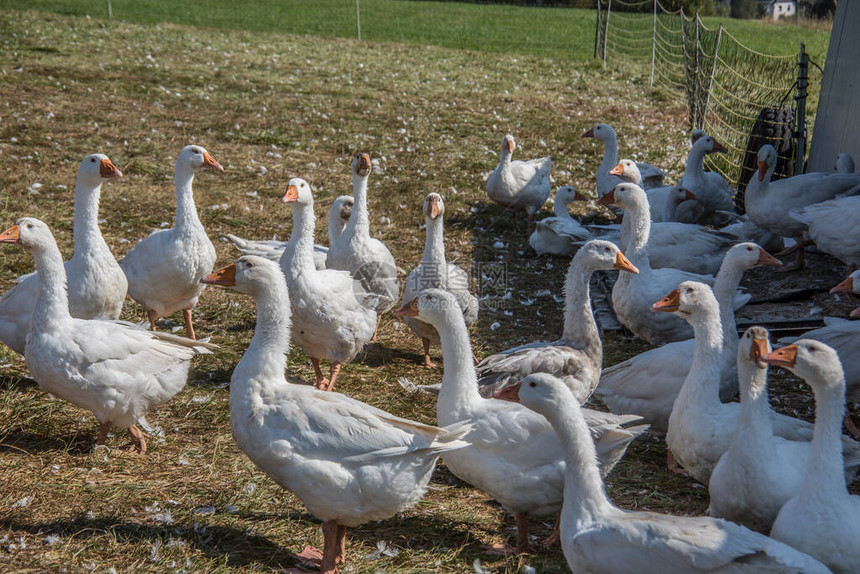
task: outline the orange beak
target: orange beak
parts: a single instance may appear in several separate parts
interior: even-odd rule
[[[762,182],[768,169],[768,166],[766,162],[762,161],[758,161],[758,180]]]
[[[227,287],[234,286],[235,284],[236,264],[234,263],[212,273],[205,278],[201,279],[201,283]]]
[[[0,236],[0,243],[18,243],[19,239],[19,229],[18,225],[13,225],[12,227],[3,232]]]
[[[372,166],[370,156],[363,152],[360,156],[356,172],[359,176],[363,177],[368,175],[371,171]]]
[[[435,220],[439,216],[441,212],[439,206],[438,200],[434,198],[428,202],[428,211],[429,211],[428,215],[431,220]]]
[[[651,306],[651,311],[669,312],[673,312],[678,310],[680,306],[680,293],[678,289],[675,289],[666,296]]]
[[[100,176],[105,179],[116,178],[122,177],[122,172],[108,159],[102,159],[100,162]]]
[[[606,206],[615,204],[615,193],[614,189],[599,199],[595,202],[599,205],[604,205]]]
[[[764,249],[760,249],[759,257],[756,263],[757,266],[769,265],[778,267],[782,267],[782,263],[777,259],[768,253]]]
[[[835,294],[852,293],[854,289],[854,282],[853,277],[850,276],[841,282],[830,290],[830,294]]]
[[[593,138],[594,136],[594,129],[592,128],[582,134],[581,138]]]
[[[515,402],[519,402],[519,396],[520,382],[515,382],[495,391],[493,394],[493,398]]]
[[[689,190],[685,190],[685,200],[698,200],[698,197],[693,193]]]
[[[611,175],[619,176],[623,175],[623,167],[621,163],[619,163],[608,173]]]
[[[512,153],[514,151],[515,147],[515,142],[512,140],[506,140],[505,144],[507,149],[508,153]]]
[[[620,270],[631,272],[635,274],[639,273],[638,269],[618,250],[616,257],[614,268]]]
[[[206,151],[204,154],[204,161],[202,165],[203,167],[213,169],[217,171],[223,172],[224,168]]]
[[[766,366],[761,359],[767,355],[768,355],[768,344],[766,340],[758,339],[753,339],[750,354],[750,360],[762,368]]]
[[[418,307],[418,298],[416,297],[410,302],[403,305],[393,312],[398,316],[406,316],[413,317],[418,316],[419,312]]]
[[[794,367],[796,362],[797,346],[795,345],[789,345],[762,357],[760,359],[769,364],[786,367]]]
[[[723,153],[727,152],[727,149],[715,139],[714,142],[713,148],[713,152],[723,152]]]
[[[856,307],[849,315],[849,317],[854,318],[860,318],[860,307]]]
[[[287,189],[284,195],[281,200],[282,203],[296,202],[298,198],[298,191],[296,187],[291,185]]]

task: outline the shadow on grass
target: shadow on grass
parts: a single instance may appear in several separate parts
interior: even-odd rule
[[[87,455],[95,442],[95,431],[92,435],[88,434],[75,433],[62,436],[48,436],[19,428],[15,428],[0,436],[0,453],[11,452],[26,452],[30,454],[42,453],[52,451],[65,452],[71,455]]]

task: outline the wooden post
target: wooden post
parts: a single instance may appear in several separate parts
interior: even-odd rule
[[[359,41],[361,41],[361,37],[360,16],[360,11],[359,0],[355,0],[356,12],[357,35],[358,42]]]
[[[795,99],[797,108],[796,119],[797,120],[795,133],[796,143],[796,154],[794,175],[798,175],[804,172],[805,147],[805,119],[808,81],[808,68],[809,58],[805,51],[805,45],[801,41],[798,66],[797,93]]]
[[[107,5],[108,3],[108,14],[109,20],[112,20],[112,9],[111,0],[108,0]]]
[[[608,0],[606,19],[603,37],[603,52],[602,57],[604,69],[606,66],[606,46],[608,38],[608,34],[609,22],[611,11],[611,6],[612,0]]]
[[[600,35],[601,15],[601,0],[597,0],[597,13],[595,33],[594,55],[595,60],[598,56],[599,42]]]

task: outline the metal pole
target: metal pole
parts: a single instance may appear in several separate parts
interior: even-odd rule
[[[708,108],[713,82],[713,78],[715,74],[715,70],[717,65],[719,48],[721,41],[721,37],[723,29],[722,25],[720,23],[718,30],[718,34],[713,57],[714,60],[709,80],[709,84],[705,100],[704,108],[702,112],[701,123],[699,127],[704,128],[704,121]]]
[[[654,83],[655,60],[656,58],[656,47],[657,25],[657,0],[654,0],[653,21],[652,48],[651,77],[650,75],[650,86],[653,87]]]
[[[108,0],[107,5],[108,3],[108,15],[110,21],[112,18],[112,9],[111,0]]]
[[[359,0],[355,0],[356,12],[357,35],[358,41],[362,41],[361,40],[360,13]]]
[[[695,87],[694,94],[694,101],[692,125],[693,129],[699,127],[698,122],[699,118],[700,98],[700,56],[701,52],[700,35],[700,25],[698,15],[695,16],[695,58],[693,74],[693,79]]]
[[[804,173],[805,144],[805,122],[806,104],[808,81],[808,66],[809,58],[805,51],[805,47],[803,42],[801,42],[800,49],[800,55],[798,67],[797,94],[795,97],[797,108],[796,118],[797,122],[795,135],[796,139],[796,144],[795,175]]]
[[[608,39],[608,34],[609,22],[611,11],[611,6],[612,0],[608,0],[607,11],[606,16],[605,29],[603,37],[603,63],[604,69],[606,66],[606,46]]]
[[[599,40],[600,33],[601,15],[601,0],[597,0],[597,13],[595,33],[594,54],[595,60],[598,56]]]

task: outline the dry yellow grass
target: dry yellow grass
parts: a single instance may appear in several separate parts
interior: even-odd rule
[[[102,231],[118,258],[151,230],[170,223],[174,211],[172,164],[181,147],[191,142],[205,146],[227,171],[199,175],[194,195],[204,224],[213,239],[229,232],[248,237],[287,237],[291,226],[288,210],[275,201],[291,176],[302,176],[315,188],[320,216],[334,197],[350,190],[348,167],[352,152],[362,149],[381,161],[369,184],[373,234],[389,244],[400,266],[409,270],[419,261],[424,240],[420,207],[428,191],[444,195],[449,216],[446,232],[448,256],[467,268],[475,261],[503,261],[508,265],[511,309],[485,309],[473,336],[479,355],[560,333],[561,308],[550,295],[525,305],[519,295],[547,288],[559,294],[566,262],[530,259],[524,235],[483,195],[483,179],[496,163],[500,138],[509,131],[518,137],[521,156],[554,155],[554,182],[591,190],[600,150],[579,135],[596,120],[615,123],[622,135],[622,153],[647,150],[649,161],[679,171],[686,149],[684,110],[636,79],[624,79],[591,64],[407,46],[220,31],[171,26],[142,26],[34,13],[0,12],[0,162],[3,166],[1,224],[7,226],[24,214],[50,223],[66,256],[72,252],[72,193],[77,164],[87,153],[105,152],[126,175],[102,189]],[[47,396],[27,376],[22,360],[3,348],[0,376],[0,571],[225,571],[282,570],[296,564],[290,554],[322,541],[319,526],[294,497],[273,484],[239,452],[230,438],[227,382],[252,333],[255,318],[249,299],[210,288],[196,310],[199,333],[222,346],[219,353],[197,360],[185,390],[149,420],[165,431],[143,458],[90,453],[97,425],[90,414]],[[506,559],[482,554],[480,545],[508,540],[513,524],[493,502],[440,468],[424,503],[397,518],[349,530],[349,572],[465,572],[476,562],[495,572],[517,572],[524,563],[546,573],[567,568],[557,547],[531,557]],[[442,373],[420,369],[420,342],[390,316],[384,317],[379,345],[372,345],[339,377],[339,390],[398,414],[427,422],[434,421],[433,397],[405,392],[396,381],[402,375],[417,383],[438,382]],[[706,491],[687,480],[668,476],[662,468],[665,446],[646,437],[637,442],[609,480],[611,496],[624,506],[700,515],[707,505]],[[9,246],[0,249],[0,286],[5,289],[33,264],[24,252]],[[618,333],[605,338],[608,365],[645,347]],[[310,362],[296,350],[289,362],[294,375],[310,379]],[[395,546],[400,554],[371,559],[379,540]],[[237,253],[219,241],[219,265],[230,263]],[[142,309],[129,302],[124,318],[142,320]],[[533,521],[536,535],[549,534],[544,520]],[[121,445],[127,437],[119,430],[108,444]]]

